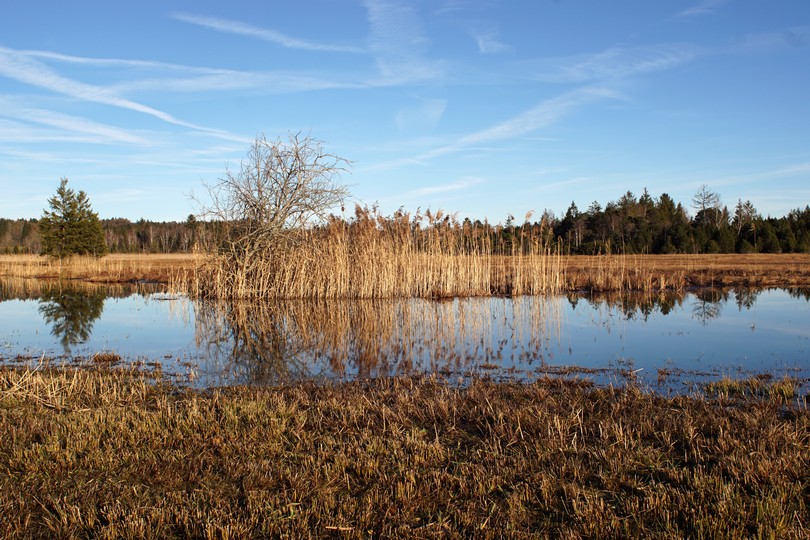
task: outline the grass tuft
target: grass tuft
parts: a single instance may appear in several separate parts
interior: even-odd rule
[[[747,379],[737,380],[726,377],[718,381],[706,384],[705,389],[709,394],[727,398],[763,397],[788,403],[796,397],[798,388],[798,381],[790,376],[774,381],[770,374],[761,374]]]

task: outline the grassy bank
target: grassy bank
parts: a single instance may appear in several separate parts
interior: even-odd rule
[[[563,256],[549,259],[539,255],[528,257],[494,256],[484,259],[463,255],[452,255],[442,258],[417,257],[410,260],[406,253],[391,257],[396,264],[385,266],[375,259],[362,264],[366,275],[363,282],[368,289],[355,291],[358,296],[395,296],[395,268],[403,268],[407,259],[415,267],[409,275],[419,277],[419,282],[411,282],[410,293],[418,292],[421,297],[433,290],[442,296],[453,290],[463,296],[528,292],[585,290],[602,291],[634,290],[639,291],[680,290],[686,287],[721,286],[767,287],[780,286],[810,286],[810,254],[655,255]],[[104,283],[122,283],[146,280],[169,284],[176,290],[193,290],[200,287],[203,275],[197,273],[203,260],[201,255],[115,254],[100,258],[76,258],[61,262],[44,257],[25,255],[0,255],[0,278],[43,279],[59,278]],[[289,266],[289,280],[305,276],[322,289],[321,296],[333,294],[326,289],[331,281],[321,272],[300,272]],[[285,286],[291,289],[307,290],[307,284],[289,281]],[[517,275],[523,284],[516,289],[512,284]],[[345,272],[329,279],[348,280]],[[434,281],[439,283],[439,289],[431,289]],[[465,284],[460,288],[453,285],[454,281]],[[320,260],[314,255],[306,260]]]
[[[292,537],[518,537],[550,535],[564,537],[751,537],[806,538],[810,529],[810,412],[784,403],[781,392],[762,393],[766,399],[714,389],[716,398],[651,396],[636,389],[593,389],[581,384],[548,380],[527,386],[477,382],[466,388],[455,388],[434,380],[394,379],[327,386],[303,385],[196,392],[152,384],[130,372],[76,370],[36,372],[2,369],[0,373],[0,528],[2,536],[187,537],[287,536]]]
[[[0,278],[49,279],[63,279],[78,280],[101,283],[121,283],[137,281],[152,281],[166,283],[177,281],[194,272],[200,261],[200,256],[195,254],[112,254],[100,258],[76,256],[62,260],[39,255],[0,255]]]

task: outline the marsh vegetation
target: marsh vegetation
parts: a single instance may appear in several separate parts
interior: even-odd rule
[[[638,389],[592,388],[584,383],[546,379],[527,385],[474,382],[463,389],[433,378],[390,378],[333,385],[302,384],[179,392],[127,370],[24,371],[1,369],[0,378],[0,511],[0,535],[7,537],[312,537],[503,537],[544,536],[608,538],[618,537],[805,538],[810,527],[810,416],[806,407],[789,406],[781,391],[763,393],[763,399],[735,393],[665,398]]]

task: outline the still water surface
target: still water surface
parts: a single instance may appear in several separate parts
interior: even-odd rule
[[[455,299],[447,301],[417,300],[248,303],[225,306],[206,304],[144,288],[106,288],[53,284],[22,295],[0,287],[0,362],[21,363],[45,357],[57,362],[75,362],[77,358],[89,359],[98,352],[114,351],[126,361],[156,366],[177,379],[200,387],[234,384],[263,384],[301,378],[346,379],[416,373],[438,373],[462,382],[472,376],[526,380],[545,375],[585,377],[600,383],[622,384],[632,377],[662,391],[686,391],[695,384],[725,376],[736,378],[765,373],[778,377],[788,375],[803,380],[810,378],[810,291],[785,289],[720,291],[700,290],[684,294],[644,296],[633,295]],[[806,381],[800,392],[807,394]]]

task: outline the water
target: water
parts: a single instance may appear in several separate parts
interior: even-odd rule
[[[726,376],[734,378],[763,374],[810,380],[810,291],[785,289],[721,291],[703,290],[682,294],[643,296],[634,295],[456,299],[448,301],[419,300],[246,303],[219,307],[145,288],[70,287],[56,284],[13,293],[11,287],[0,287],[0,363],[35,363],[43,359],[64,363],[91,362],[95,353],[110,351],[149,370],[158,367],[177,381],[201,387],[235,384],[266,384],[301,378],[342,380],[416,373],[438,373],[462,384],[474,375],[502,379],[531,380],[545,375],[588,378],[602,384],[623,384],[632,379],[664,392],[684,392],[696,384]]]

